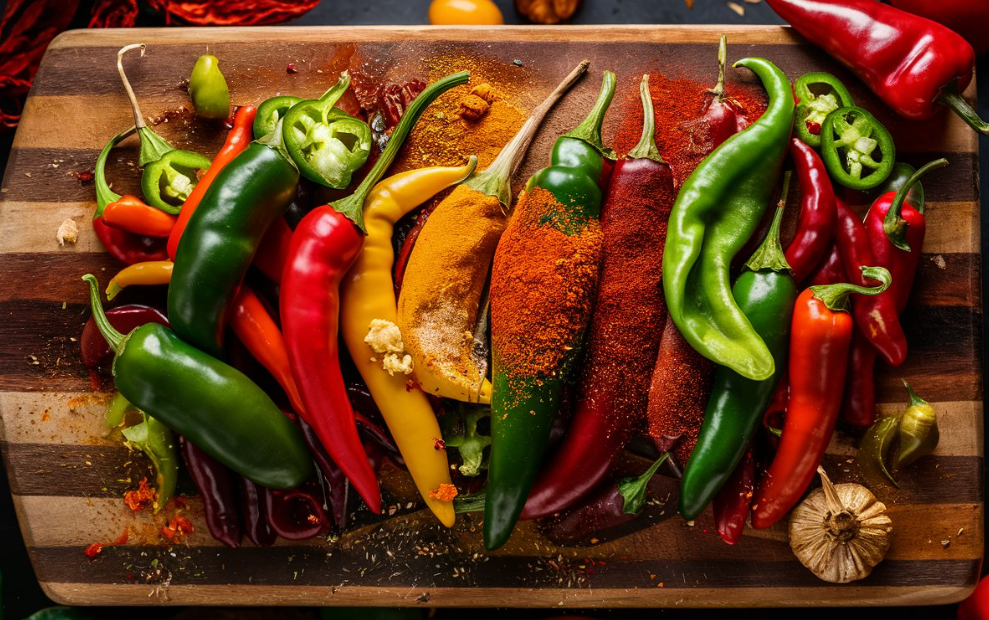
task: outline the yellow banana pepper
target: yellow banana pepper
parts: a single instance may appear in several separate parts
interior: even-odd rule
[[[172,261],[164,260],[162,261],[151,261],[133,264],[126,267],[116,274],[110,281],[106,290],[107,299],[111,300],[125,288],[132,285],[162,285],[170,283],[173,265]]]
[[[403,216],[442,190],[461,181],[471,174],[476,166],[476,156],[468,164],[458,167],[435,167],[412,170],[392,176],[375,186],[365,202],[364,218],[368,234],[363,250],[341,284],[340,332],[351,355],[385,421],[426,504],[446,527],[451,527],[455,523],[449,462],[440,442],[441,432],[433,410],[424,392],[408,387],[408,364],[411,359],[405,352],[397,333],[397,313],[392,272],[394,253],[391,242],[395,223]]]

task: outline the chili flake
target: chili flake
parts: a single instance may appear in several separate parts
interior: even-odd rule
[[[123,498],[128,507],[134,512],[138,512],[155,502],[156,496],[156,490],[149,487],[147,478],[142,478],[137,489],[125,492]]]
[[[451,501],[458,495],[458,491],[454,485],[447,483],[441,483],[436,489],[429,491],[428,495],[430,499],[441,501]]]

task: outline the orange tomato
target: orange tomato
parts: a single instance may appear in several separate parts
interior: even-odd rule
[[[429,22],[434,25],[504,25],[504,18],[498,7],[490,0],[433,0],[429,9]]]

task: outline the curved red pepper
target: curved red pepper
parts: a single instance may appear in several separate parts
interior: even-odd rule
[[[157,323],[167,327],[169,323],[164,314],[156,308],[137,304],[129,304],[116,307],[106,311],[105,313],[112,327],[122,333],[129,333],[136,328],[149,323]],[[88,370],[94,370],[113,359],[113,353],[107,341],[98,330],[94,319],[90,317],[84,326],[80,339],[80,345],[82,361]]]
[[[925,120],[935,115],[939,103],[950,107],[974,128],[983,133],[989,132],[989,124],[981,121],[959,94],[970,84],[973,75],[975,58],[972,46],[962,37],[944,26],[874,0],[767,0],[767,5],[812,43],[820,47],[855,73],[875,94],[900,115],[913,120]]]
[[[878,353],[873,345],[860,331],[856,330],[851,343],[848,361],[848,372],[846,385],[844,390],[842,408],[842,419],[851,426],[865,428],[874,424],[876,413],[875,380],[875,364]]]
[[[961,35],[972,45],[977,55],[989,52],[989,39],[986,28],[989,23],[989,3],[979,0],[891,0],[892,5],[900,9],[939,23]]]
[[[265,519],[275,534],[286,540],[305,540],[313,538],[328,529],[330,524],[321,502],[311,490],[301,487],[283,491],[261,488],[261,501]]]
[[[119,261],[129,265],[150,261],[168,260],[165,239],[143,236],[111,227],[103,221],[102,217],[97,217],[92,220],[93,229],[100,242],[110,255]]]
[[[278,536],[268,519],[263,504],[263,495],[267,490],[244,477],[239,477],[241,496],[241,509],[244,526],[244,534],[250,542],[258,546],[266,547],[274,544]]]
[[[899,316],[891,289],[883,293],[875,296],[857,298],[852,305],[856,325],[891,366],[899,366],[905,360],[907,353],[907,341],[899,321]],[[867,285],[859,269],[860,265],[877,265],[865,227],[855,214],[841,199],[837,199],[838,227],[836,237],[848,281],[863,286]]]
[[[831,284],[843,281],[845,278],[844,266],[841,259],[841,255],[836,241],[833,241],[823,260],[808,277],[808,285],[818,285]]]
[[[294,377],[305,408],[305,420],[314,430],[327,451],[374,513],[381,512],[381,496],[376,476],[362,445],[340,367],[338,344],[339,310],[339,284],[363,248],[364,238],[352,221],[327,204],[310,212],[300,223],[293,234],[280,292],[280,310],[282,326]]]
[[[712,505],[717,532],[726,543],[733,545],[740,540],[752,501],[755,477],[755,463],[750,449],[712,501]]]
[[[786,250],[785,257],[793,273],[794,280],[798,285],[804,282],[827,254],[837,226],[837,216],[835,196],[828,174],[823,162],[814,149],[795,137],[791,142],[790,153],[798,176],[801,193],[801,205],[795,237]]]
[[[237,476],[224,466],[188,441],[183,437],[179,438],[181,451],[186,467],[202,499],[205,519],[210,533],[214,539],[234,549],[240,545],[243,533],[237,487]]]
[[[280,284],[284,272],[284,268],[287,260],[293,232],[284,218],[278,218],[268,229],[254,257],[252,264],[274,283]]]

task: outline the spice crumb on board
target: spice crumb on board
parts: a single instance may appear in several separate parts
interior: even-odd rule
[[[79,229],[77,224],[72,218],[67,218],[59,226],[56,233],[56,238],[60,246],[64,247],[66,243],[71,244],[75,244],[78,239]]]

